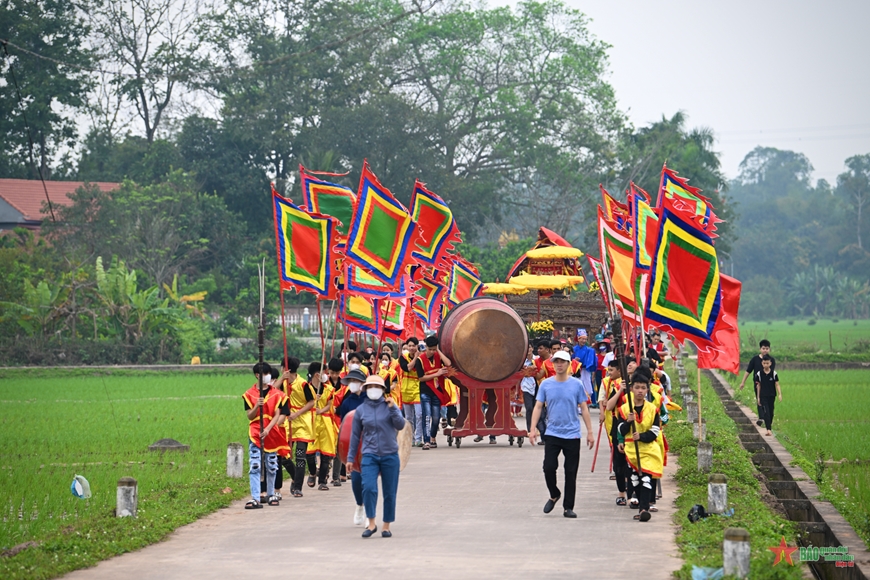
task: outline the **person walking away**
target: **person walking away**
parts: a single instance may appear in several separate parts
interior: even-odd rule
[[[418,346],[419,342],[417,338],[411,337],[406,341],[405,346],[399,359],[399,364],[402,376],[401,381],[401,397],[403,405],[402,409],[405,417],[411,423],[414,433],[414,446],[423,447],[423,431],[422,414],[420,398],[420,383],[417,369],[418,355]]]
[[[288,401],[285,394],[271,385],[271,366],[266,363],[256,363],[253,368],[253,372],[258,381],[242,395],[246,414],[249,421],[249,480],[252,499],[246,503],[245,509],[258,509],[263,507],[260,501],[261,477],[261,469],[266,468],[267,503],[273,506],[279,505],[279,501],[275,496],[275,479],[278,469],[277,452],[289,449],[284,433],[278,427],[289,414]],[[262,375],[264,394],[260,392],[259,382]],[[260,413],[263,417],[263,431],[260,431]]]
[[[631,483],[634,495],[638,500],[639,513],[635,515],[634,519],[644,522],[651,520],[650,503],[654,493],[654,478],[661,478],[663,468],[661,447],[656,441],[660,434],[660,417],[655,405],[646,399],[649,388],[649,378],[642,373],[635,373],[632,377],[631,389],[632,397],[632,407],[626,402],[619,410],[618,438],[620,450],[624,454],[631,469]]]
[[[382,537],[391,537],[390,524],[395,521],[396,500],[400,466],[398,451],[397,433],[405,427],[405,421],[391,397],[385,395],[385,386],[382,378],[376,374],[367,378],[363,386],[366,397],[365,401],[356,410],[353,418],[351,439],[348,454],[348,469],[352,471],[354,459],[361,447],[362,496],[368,525],[362,534],[363,539],[370,537],[378,530],[375,520],[378,497],[378,476],[380,476],[384,496]]]
[[[308,446],[307,453],[308,470],[312,478],[316,472],[320,491],[328,491],[327,479],[336,454],[338,442],[334,400],[337,390],[332,381],[332,376],[328,374],[328,379],[320,384],[316,391],[314,411],[314,443]],[[321,363],[313,362],[309,367],[309,377],[321,373]],[[319,469],[315,469],[315,459],[318,453],[320,457],[320,464]],[[339,382],[338,387],[342,388]]]
[[[543,509],[544,513],[550,513],[562,495],[557,485],[558,456],[561,452],[564,458],[565,488],[563,503],[563,515],[567,518],[576,518],[577,514],[573,511],[576,489],[576,483],[582,432],[577,410],[579,406],[587,430],[586,441],[589,449],[593,449],[594,441],[586,394],[580,381],[567,374],[571,358],[567,352],[559,351],[553,357],[553,363],[556,371],[556,375],[543,381],[539,388],[532,419],[532,431],[529,435],[530,443],[534,444],[537,437],[537,431],[535,427],[545,405],[548,411],[547,434],[543,436],[545,446],[543,468],[545,479],[549,492],[549,498]]]
[[[769,354],[761,357],[762,365],[762,370],[756,373],[755,381],[756,393],[756,398],[766,430],[765,435],[770,437],[774,414],[774,407],[777,397],[782,403],[782,397],[780,385],[777,373],[773,369],[773,361]]]
[[[340,381],[346,389],[345,393],[337,407],[336,413],[341,423],[346,415],[360,406],[365,400],[362,391],[362,386],[366,379],[365,375],[358,370],[348,372]],[[351,487],[356,503],[355,515],[353,519],[354,525],[362,525],[365,521],[365,514],[363,506],[362,483],[362,476],[357,465],[355,470],[350,470]],[[348,461],[353,464],[350,455]],[[341,469],[347,469],[343,464]]]
[[[771,345],[768,339],[762,339],[759,343],[759,347],[760,353],[752,358],[747,365],[746,370],[739,387],[740,391],[744,389],[747,378],[753,376],[753,381],[758,372],[763,370],[762,363],[762,357],[766,355],[771,357],[771,370],[775,370],[775,358],[770,355]],[[756,423],[759,427],[763,425],[762,410],[759,404],[757,410],[758,418]]]

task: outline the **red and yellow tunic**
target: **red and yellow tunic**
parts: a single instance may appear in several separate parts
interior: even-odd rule
[[[420,403],[420,395],[419,376],[416,370],[416,362],[414,366],[408,365],[409,371],[402,373],[401,386],[401,395],[402,401],[406,404],[416,404]],[[409,363],[411,355],[403,354],[404,359]]]
[[[279,407],[286,403],[287,398],[280,390],[270,387],[264,398],[263,413],[263,424],[265,428],[280,411]],[[269,433],[263,443],[264,452],[282,454],[289,453],[290,449],[283,429],[276,425]],[[260,446],[260,418],[258,413],[255,418],[249,421],[249,440],[256,445]],[[255,384],[243,394],[243,398],[250,408],[254,408],[257,404],[259,397],[259,385]]]
[[[314,441],[314,430],[313,411],[308,411],[290,422],[289,433],[289,441],[294,442],[298,441],[310,443]],[[283,387],[288,396],[291,413],[295,413],[308,403],[304,390],[312,388],[302,377],[297,375],[297,378],[289,385],[287,380],[283,381]]]
[[[655,440],[649,443],[637,441],[642,471],[654,478],[661,478],[663,469],[663,463],[662,448],[659,442],[661,434]],[[637,432],[642,433],[650,430],[654,423],[658,408],[651,402],[644,400],[644,405],[640,413],[635,416],[635,428]],[[637,472],[637,455],[630,430],[625,436],[625,456],[630,466]],[[627,416],[631,411],[627,402],[619,408],[619,416],[623,421]]]
[[[576,359],[572,359],[570,363],[569,372],[570,375],[576,375],[580,371],[582,367],[582,363]]]
[[[539,372],[543,366],[546,370],[545,378],[549,378],[555,376],[556,372],[552,360],[549,358],[544,360],[539,357],[533,361],[536,368]]]
[[[426,382],[431,386],[429,387],[439,400],[440,405],[447,405],[451,397],[444,388],[442,377],[436,377]],[[439,369],[444,368],[440,355],[436,352],[434,356],[434,360],[430,360],[426,353],[419,357],[423,368],[424,376],[432,374]]]
[[[390,395],[399,409],[402,409],[402,394],[401,389],[398,383],[398,373],[393,369],[392,364],[388,368],[380,367],[377,374],[387,383],[390,385]]]
[[[313,410],[330,409],[324,413],[319,415],[315,412],[313,416],[314,426],[314,443],[307,448],[307,455],[319,451],[324,456],[334,457],[337,449],[337,443],[338,427],[334,404],[335,388],[328,382],[322,385],[321,394],[317,397]]]
[[[613,422],[620,405],[618,402],[616,407],[609,413],[604,410],[606,403],[618,390],[622,385],[621,379],[614,380],[606,376],[602,381],[599,393],[599,399],[602,411],[605,413],[605,430],[609,435],[612,431]]]

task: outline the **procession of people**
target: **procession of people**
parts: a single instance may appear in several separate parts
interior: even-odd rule
[[[252,498],[244,505],[247,510],[280,505],[284,469],[291,479],[290,496],[303,498],[303,484],[323,492],[340,486],[350,478],[354,505],[353,525],[367,524],[361,536],[366,539],[377,533],[376,506],[382,498],[381,537],[392,537],[391,523],[395,521],[403,430],[407,436],[406,446],[436,450],[439,429],[454,426],[458,413],[458,387],[451,379],[452,362],[441,350],[435,335],[419,339],[411,336],[398,344],[387,342],[361,349],[351,339],[343,343],[340,352],[323,367],[320,362],[309,363],[303,379],[298,358],[286,357],[280,370],[259,362],[253,369],[257,382],[243,395],[249,426],[249,470]],[[561,500],[564,518],[576,518],[575,500],[581,448],[600,455],[609,467],[616,507],[629,507],[635,520],[649,522],[661,495],[660,481],[668,455],[664,429],[667,424],[670,382],[663,368],[668,349],[657,333],[643,338],[643,348],[624,347],[623,357],[613,350],[613,334],[605,328],[591,339],[586,329],[578,329],[574,342],[549,336],[531,342],[516,389],[524,403],[524,422],[530,443],[545,447],[542,466],[547,492],[543,513],[550,513]],[[604,448],[594,432],[592,410],[598,409],[598,429],[606,432]],[[349,446],[341,458],[339,440],[342,429]],[[559,455],[563,464],[562,488],[558,485]],[[260,431],[260,410],[265,424]],[[258,393],[261,376],[264,390]],[[637,358],[636,350],[648,356]]]

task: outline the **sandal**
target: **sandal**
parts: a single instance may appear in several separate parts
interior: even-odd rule
[[[312,487],[311,488],[315,487],[315,477],[314,475],[310,475],[308,478],[307,483],[308,487]]]
[[[483,440],[483,436],[479,435],[478,436],[477,435],[473,441],[477,443]]]
[[[430,444],[428,443],[424,443],[422,447],[423,450],[429,450],[430,448]]]
[[[328,485],[325,483],[323,483],[319,485],[318,490],[323,491],[328,491],[329,489]]]
[[[437,442],[433,439],[430,443],[430,448],[437,448]]]
[[[273,506],[279,506],[280,504],[279,500],[273,495],[268,500],[268,505]]]
[[[621,506],[625,506],[627,502],[626,498],[622,497],[617,497],[616,500],[616,505]]]
[[[280,502],[283,498],[282,495],[277,489],[273,497],[277,498]]]
[[[611,475],[609,478],[609,480],[614,481],[616,480],[616,476],[615,475]]]
[[[291,491],[292,496],[295,497],[303,497],[301,490],[297,490],[295,489]]]
[[[657,507],[653,506],[650,506],[649,511],[650,512],[658,512],[658,511]]]
[[[262,503],[261,505],[259,501],[253,499],[246,502],[245,507],[246,510],[257,509],[262,509]]]
[[[632,498],[627,504],[630,509],[639,509],[639,502],[636,498]]]

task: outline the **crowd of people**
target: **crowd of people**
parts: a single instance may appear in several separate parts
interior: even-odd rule
[[[391,537],[399,475],[398,434],[408,422],[414,445],[425,450],[436,449],[439,429],[456,424],[459,388],[450,379],[451,360],[441,351],[435,335],[421,341],[413,337],[397,345],[385,341],[377,352],[346,341],[339,356],[330,359],[324,369],[319,362],[310,363],[301,376],[299,359],[287,357],[278,370],[263,362],[253,366],[256,382],[243,396],[249,427],[249,447],[251,499],[245,505],[248,510],[281,503],[285,470],[290,479],[289,495],[302,498],[304,486],[324,492],[350,481],[355,501],[354,524],[367,524],[362,537],[369,537],[377,531],[375,521],[379,476],[383,492],[383,537]],[[595,443],[589,408],[599,408],[599,422],[608,435],[608,453],[616,489],[616,504],[637,510],[636,519],[648,522],[661,495],[660,479],[668,456],[664,429],[668,419],[670,381],[662,366],[668,350],[658,333],[633,342],[645,346],[639,358],[632,347],[626,351],[628,381],[624,380],[614,351],[612,333],[603,331],[592,338],[581,328],[574,342],[547,337],[530,344],[519,386],[530,443],[544,446],[543,469],[549,496],[543,511],[550,513],[561,498],[564,517],[573,518],[576,481],[583,430],[588,448]],[[338,459],[339,431],[351,411],[357,411],[345,427],[352,430],[346,462]],[[563,458],[565,479],[564,492],[556,485],[560,454]]]

